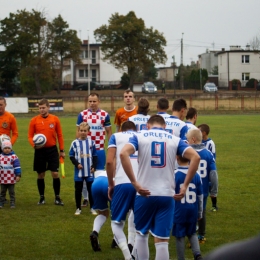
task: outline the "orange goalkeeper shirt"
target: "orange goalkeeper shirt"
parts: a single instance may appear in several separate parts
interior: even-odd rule
[[[3,115],[0,115],[0,135],[4,134],[8,135],[11,139],[12,146],[14,144],[18,137],[18,129],[15,117],[14,116],[14,115],[6,111],[5,111]]]
[[[34,147],[33,138],[34,135],[40,133],[45,135],[47,140],[45,147],[49,147],[57,145],[56,144],[57,138],[58,140],[60,150],[64,150],[64,141],[63,137],[62,130],[59,118],[57,116],[50,114],[49,113],[47,117],[43,117],[40,115],[33,117],[30,122],[29,127],[28,135],[28,139],[31,145]]]
[[[121,127],[122,123],[128,120],[128,118],[132,116],[137,114],[137,111],[138,107],[136,106],[131,110],[127,110],[123,107],[118,109],[116,112],[116,113],[115,117],[114,122],[115,125]]]

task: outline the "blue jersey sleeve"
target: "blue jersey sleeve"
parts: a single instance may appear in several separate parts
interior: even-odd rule
[[[116,147],[116,139],[114,134],[112,134],[109,140],[108,147],[108,148],[111,147]]]
[[[76,124],[78,127],[80,124],[81,122],[82,124],[83,120],[81,113],[79,113],[78,116]]]
[[[104,126],[107,127],[111,126],[110,117],[108,113],[105,119]]]
[[[138,150],[138,139],[136,135],[133,135],[133,136],[129,138],[129,142],[128,143],[132,144],[137,152]]]
[[[185,126],[183,126],[180,132],[180,138],[183,140],[187,140],[186,135],[188,131],[188,128],[186,124]]]
[[[177,151],[177,155],[183,156],[184,151],[190,146],[185,142],[182,140],[180,140],[178,146]]]

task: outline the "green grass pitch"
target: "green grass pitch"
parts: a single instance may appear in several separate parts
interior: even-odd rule
[[[73,167],[68,157],[65,160],[66,179],[61,179],[61,197],[64,201],[65,207],[55,206],[53,202],[54,198],[52,186],[52,179],[49,172],[46,173],[46,205],[38,206],[37,203],[39,198],[36,183],[36,173],[32,172],[33,151],[27,140],[27,131],[30,118],[17,117],[19,136],[17,142],[13,147],[20,159],[22,168],[22,177],[20,182],[16,184],[16,208],[11,210],[7,204],[0,212],[0,259],[10,260],[19,259],[65,260],[74,259],[80,260],[87,259],[124,259],[119,249],[110,249],[112,235],[109,218],[101,230],[100,235],[101,252],[93,252],[89,240],[89,235],[92,229],[94,217],[90,214],[89,209],[83,208],[81,216],[74,216],[75,209],[73,173]],[[218,202],[219,210],[215,213],[207,211],[206,243],[200,246],[203,255],[217,247],[223,244],[253,236],[259,233],[260,221],[259,171],[260,167],[260,143],[259,139],[260,121],[260,115],[212,115],[210,116],[199,116],[197,124],[206,123],[211,127],[210,136],[216,144],[217,154],[217,165],[219,177],[219,193]],[[66,154],[68,154],[70,143],[75,137],[76,125],[76,117],[60,117],[65,139]],[[175,240],[171,237],[169,245],[170,259],[176,259]],[[152,236],[149,240],[150,250],[150,259],[155,259],[155,253]],[[186,259],[193,259],[191,250],[186,248]],[[212,204],[208,199],[208,210]]]

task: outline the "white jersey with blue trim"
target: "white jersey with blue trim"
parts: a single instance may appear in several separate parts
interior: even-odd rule
[[[188,130],[189,131],[193,129],[198,129],[195,125],[188,121],[186,121],[186,123]]]
[[[129,138],[133,136],[136,132],[132,131],[128,131],[126,132],[122,132],[114,133],[110,138],[108,145],[108,149],[111,148],[116,148],[116,171],[114,179],[115,183],[115,185],[117,185],[125,183],[130,183],[130,181],[123,168],[121,162],[120,157],[120,153],[125,144],[127,144],[129,140]],[[129,157],[133,168],[134,174],[137,175],[138,169],[137,152]]]
[[[206,139],[208,140],[202,140],[202,142],[205,146],[213,155],[215,160],[216,160],[216,149],[215,144],[211,138]]]
[[[138,131],[143,130],[147,130],[147,121],[149,120],[150,116],[150,115],[149,115],[138,114],[134,115],[128,118],[128,120],[133,122],[136,126],[136,130]]]
[[[157,114],[163,117],[164,119],[165,120],[171,116],[171,115],[165,112],[158,112]]]
[[[182,140],[186,140],[186,135],[188,131],[188,128],[185,122],[184,122],[177,117],[175,116],[171,116],[165,119],[166,125],[166,126],[165,130],[170,133],[176,136],[176,137],[180,137]]]
[[[137,180],[144,189],[148,189],[151,193],[151,196],[173,196],[175,193],[175,184],[174,177],[175,161],[176,155],[183,155],[186,149],[191,149],[184,141],[177,137],[167,132],[162,128],[153,128],[149,130],[144,130],[136,133],[130,138],[129,142],[135,149],[138,153],[138,157],[139,167],[138,171]]]

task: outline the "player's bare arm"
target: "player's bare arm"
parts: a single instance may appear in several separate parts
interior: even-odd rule
[[[110,148],[109,148],[107,152],[106,167],[108,179],[108,185],[109,183],[108,192],[108,196],[111,201],[112,199],[114,187],[114,182],[113,177],[114,179],[115,166],[115,162],[114,164],[116,152],[116,148],[112,147]]]
[[[108,142],[112,134],[112,129],[110,125],[109,127],[105,127],[105,129],[107,137],[107,140]]]
[[[120,153],[120,157],[122,165],[126,174],[134,187],[138,193],[142,196],[148,196],[150,195],[150,191],[141,187],[141,186],[137,181],[134,174],[132,166],[130,160],[129,156],[132,154],[134,154],[135,150],[133,146],[129,144],[126,144],[122,149]]]
[[[175,200],[180,200],[184,197],[188,186],[190,182],[194,176],[199,166],[200,158],[200,157],[197,153],[193,148],[190,147],[184,151],[184,157],[190,160],[190,163],[188,171],[182,187],[181,188],[179,194],[175,194],[174,197]]]

